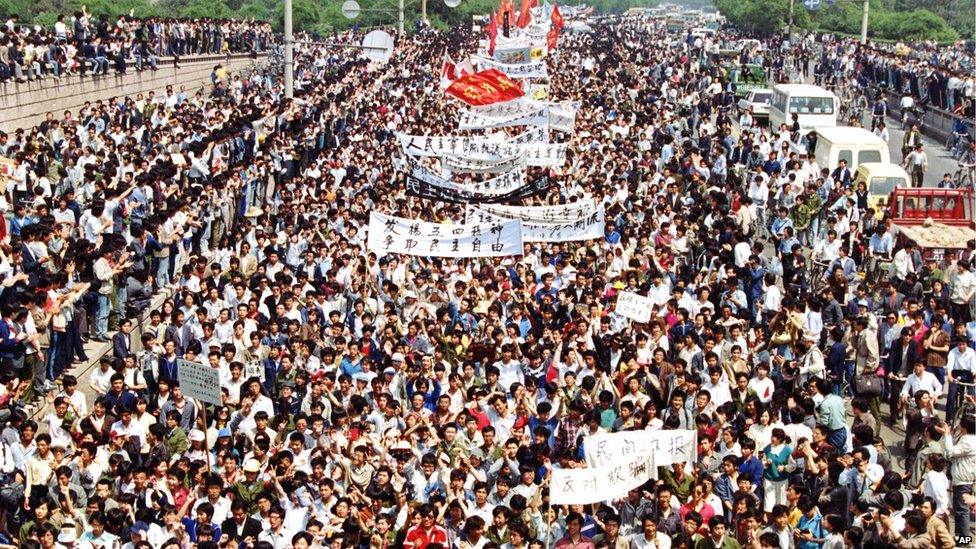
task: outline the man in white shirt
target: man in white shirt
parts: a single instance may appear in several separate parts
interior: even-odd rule
[[[956,402],[959,391],[965,387],[956,382],[971,384],[976,376],[976,351],[969,347],[965,337],[958,337],[955,341],[955,346],[949,352],[946,366],[947,378],[949,385],[947,407],[947,418],[955,418]],[[972,393],[970,389],[967,393]]]
[[[642,533],[636,534],[630,537],[631,545],[631,549],[670,549],[671,545],[671,538],[666,534],[657,530],[657,525],[655,519],[651,514],[646,514],[642,521]]]
[[[915,363],[913,373],[909,375],[902,389],[901,395],[904,402],[906,401],[919,391],[923,390],[928,391],[931,395],[933,400],[937,400],[942,393],[943,387],[935,375],[925,369],[925,364],[921,360]]]

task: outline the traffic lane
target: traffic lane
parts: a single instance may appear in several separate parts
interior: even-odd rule
[[[924,186],[936,186],[946,172],[952,176],[958,169],[958,161],[951,156],[950,152],[943,144],[923,134],[922,141],[928,160],[929,166],[924,178]],[[901,164],[902,159],[902,145],[905,133],[902,129],[901,121],[888,118],[886,122],[889,135],[888,145],[892,162]],[[865,116],[866,128],[870,128],[870,116]]]

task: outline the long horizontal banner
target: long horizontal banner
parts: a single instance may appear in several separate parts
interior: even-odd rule
[[[470,225],[455,225],[432,223],[380,214],[371,211],[368,228],[367,249],[381,256],[392,253],[430,257],[451,257],[455,258],[476,257],[520,256],[523,251],[521,222],[517,220],[501,223]]]
[[[446,154],[459,155],[494,154],[500,156],[495,152],[500,145],[509,144],[549,143],[547,127],[535,127],[512,137],[508,137],[502,132],[483,137],[451,136],[422,136],[397,133],[396,136],[403,150],[409,155],[427,157],[442,156]]]
[[[632,459],[636,456],[654,454],[656,466],[665,466],[680,462],[694,462],[696,458],[697,445],[696,430],[640,430],[598,434],[585,437],[583,443],[587,467],[602,467]]]
[[[547,126],[549,122],[548,108],[542,107],[520,114],[513,114],[505,116],[488,116],[470,111],[462,111],[459,115],[457,127],[461,130],[481,130],[517,126]]]
[[[563,242],[602,239],[605,235],[605,213],[602,207],[589,216],[573,222],[553,224],[529,223],[523,221],[523,242]],[[465,223],[480,223],[503,222],[511,219],[498,216],[477,207],[469,204],[466,209]]]
[[[550,183],[547,177],[541,177],[509,193],[494,195],[488,195],[475,193],[462,189],[458,189],[434,185],[427,181],[408,175],[406,185],[407,194],[415,197],[444,202],[463,204],[472,203],[503,203],[523,200],[543,193],[548,190]]]
[[[631,490],[656,477],[656,463],[654,454],[633,456],[627,460],[621,460],[607,466],[569,469],[553,469],[550,481],[550,504],[556,505],[573,504],[590,504],[622,498]]]
[[[456,182],[445,179],[437,175],[426,167],[420,164],[412,157],[407,156],[410,167],[410,175],[431,185],[441,187],[461,192],[469,192],[474,194],[493,195],[498,195],[510,193],[524,186],[525,182],[524,170],[519,169],[506,172],[492,178],[481,181],[470,181]]]
[[[504,73],[511,78],[515,79],[536,78],[548,78],[548,71],[545,62],[535,62],[514,64],[503,63],[481,57],[477,57],[476,62],[480,69],[496,69]]]
[[[502,173],[517,169],[524,169],[527,165],[527,159],[522,150],[515,155],[507,156],[486,155],[482,156],[474,156],[444,155],[441,161],[442,167],[453,172],[476,173],[480,174],[487,173]]]
[[[587,217],[593,214],[598,208],[591,202],[583,201],[563,204],[540,206],[514,206],[498,204],[486,204],[479,207],[494,215],[511,219],[520,219],[524,222],[535,223],[566,223],[576,221]]]
[[[476,156],[515,157],[526,151],[526,156],[538,160],[527,165],[544,166],[561,165],[565,160],[566,144],[548,144],[547,127],[536,127],[510,138],[493,136],[485,137],[441,136],[423,136],[396,134],[402,148],[408,155],[425,157],[446,156],[472,157]]]

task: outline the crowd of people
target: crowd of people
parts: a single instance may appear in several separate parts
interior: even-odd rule
[[[976,466],[976,420],[963,390],[976,372],[973,254],[924,259],[912,245],[895,245],[889,220],[876,218],[846,165],[824,166],[789,150],[789,129],[736,124],[717,106],[729,103],[724,67],[709,55],[711,38],[690,42],[641,17],[599,18],[591,33],[563,33],[547,58],[550,99],[580,101],[574,133],[549,136],[570,145],[564,167],[530,169],[530,177],[549,176],[550,189],[525,203],[540,206],[592,201],[606,208],[606,237],[583,242],[526,244],[521,257],[436,259],[396,254],[379,257],[365,249],[370,211],[440,223],[462,223],[465,208],[410,196],[395,133],[456,136],[459,107],[438,89],[443,53],[472,54],[484,33],[426,30],[401,37],[388,64],[367,63],[354,51],[301,45],[296,55],[296,101],[286,100],[274,69],[219,76],[211,93],[176,91],[95,102],[74,115],[0,137],[0,151],[15,162],[7,187],[10,212],[0,250],[0,421],[2,547],[299,548],[770,548],[955,547],[970,536]],[[550,505],[548,484],[552,469],[584,467],[583,446],[588,435],[647,429],[697,430],[696,460],[672,465],[624,497],[593,505]],[[180,388],[180,359],[209,365],[220,372],[221,406],[194,400]],[[618,294],[635,291],[654,300],[650,323],[635,323],[614,310]],[[80,379],[64,372],[84,357],[86,341],[111,342],[111,351]],[[867,279],[862,274],[883,257],[891,257],[891,276]],[[47,401],[44,417],[27,418],[22,402]],[[884,424],[905,436],[891,447],[880,434]]]
[[[157,70],[160,57],[172,57],[177,64],[181,56],[194,55],[240,53],[256,54],[265,51],[272,45],[273,37],[270,22],[209,19],[136,18],[131,15],[112,18],[104,14],[94,16],[84,7],[70,16],[59,15],[52,29],[20,22],[18,14],[12,14],[0,28],[0,82],[14,81],[22,82],[75,75],[90,76],[125,73],[129,71]]]

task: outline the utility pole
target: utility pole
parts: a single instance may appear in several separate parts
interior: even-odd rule
[[[790,0],[789,4],[788,25],[788,39],[792,41],[793,26],[794,16],[793,18],[794,4],[794,0]]]
[[[286,99],[294,99],[293,81],[294,75],[294,54],[293,50],[294,42],[292,16],[292,0],[284,0],[284,79],[285,95]]]
[[[861,30],[861,38],[860,43],[863,45],[867,43],[867,33],[869,17],[869,0],[864,0],[863,5],[863,10]]]
[[[404,34],[404,0],[398,0],[398,31],[400,35]]]
[[[421,3],[422,18],[422,22],[426,25],[428,21],[427,14],[427,0],[422,0]]]

